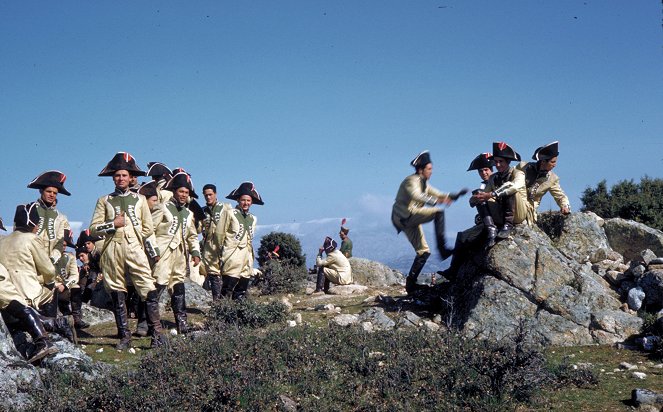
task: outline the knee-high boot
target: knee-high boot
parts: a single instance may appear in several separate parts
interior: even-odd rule
[[[89,327],[90,325],[82,319],[82,296],[83,292],[81,288],[74,288],[70,290],[70,296],[71,310],[74,321],[75,328],[83,329]]]
[[[24,329],[30,335],[35,346],[35,349],[28,360],[29,363],[35,363],[47,356],[54,354],[58,352],[58,348],[53,346],[43,325],[38,314],[35,310],[14,300],[10,302],[5,309],[8,313],[19,321],[20,327]]]
[[[442,260],[445,260],[453,254],[453,249],[446,248],[445,225],[445,216],[444,211],[440,211],[435,214],[434,223],[437,246],[439,252]]]
[[[409,295],[416,291],[418,277],[422,270],[426,262],[430,255],[430,252],[425,252],[420,255],[417,255],[414,260],[411,267],[406,280],[406,290]]]
[[[246,299],[246,295],[250,281],[250,278],[246,278],[242,277],[243,278],[239,278],[235,288],[234,289],[232,295],[232,300],[242,300]]]
[[[326,277],[324,273],[324,269],[322,267],[318,267],[316,283],[316,287],[314,293],[320,292],[324,291],[324,286]]]
[[[213,301],[216,301],[222,297],[222,279],[220,275],[215,274],[211,274],[207,277],[209,282]]]
[[[486,231],[487,237],[487,241],[486,246],[489,248],[494,246],[496,237],[498,232],[497,228],[491,215],[490,214],[487,204],[485,202],[477,205],[476,207],[479,214],[484,225]]]
[[[129,349],[131,342],[131,334],[128,328],[128,315],[126,302],[127,294],[126,292],[118,291],[111,291],[110,293],[113,303],[113,310],[115,317],[116,324],[120,341],[116,346],[116,350],[124,350]]]
[[[160,346],[164,343],[164,339],[162,335],[162,331],[159,308],[159,298],[165,287],[164,285],[156,285],[156,289],[149,292],[145,300],[147,320],[151,337],[151,347],[154,348]]]
[[[141,298],[137,306],[136,310],[137,310],[136,314],[137,318],[137,326],[134,334],[138,336],[143,337],[147,336],[149,331],[148,328],[146,309],[146,305],[145,300]]]
[[[233,292],[239,281],[239,278],[232,277],[227,275],[223,275],[222,282],[222,295],[226,298],[232,298]]]
[[[183,334],[188,333],[189,329],[187,323],[186,305],[185,296],[185,287],[183,283],[178,283],[173,286],[173,293],[171,297],[171,307],[173,311],[176,322],[178,334]]]

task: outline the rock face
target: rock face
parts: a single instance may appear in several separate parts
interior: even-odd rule
[[[212,300],[211,292],[205,290],[198,283],[188,278],[184,281],[185,289],[186,307],[195,307],[201,309],[209,308]],[[162,313],[170,309],[171,296],[166,289],[162,294],[160,300],[161,309]]]
[[[485,254],[480,246],[471,254],[472,258],[463,263],[457,275],[457,279],[442,297],[463,331],[469,335],[484,338],[501,339],[513,334],[522,321],[535,342],[546,345],[568,345],[609,344],[621,341],[640,331],[642,320],[636,316],[620,310],[620,296],[600,274],[593,271],[589,259],[593,251],[603,248],[607,257],[613,255],[597,219],[592,214],[576,213],[563,220],[561,230],[554,244],[548,235],[537,227],[518,226],[511,238],[499,242]]]
[[[632,221],[619,218],[614,218],[605,220],[604,229],[609,243],[612,248],[624,256],[624,259],[628,261],[638,259],[642,251],[648,249],[657,256],[663,256],[663,232],[649,227],[643,224]]]
[[[404,278],[401,273],[381,263],[361,258],[353,258],[355,257],[349,259],[352,269],[353,278],[356,284],[364,285],[374,287],[384,287],[404,284]]]

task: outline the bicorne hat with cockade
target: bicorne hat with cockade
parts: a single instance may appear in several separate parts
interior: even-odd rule
[[[180,174],[184,174],[190,178],[191,174],[181,167],[176,168],[172,170],[172,175],[174,176]],[[199,197],[196,193],[192,183],[189,188],[189,196],[194,199],[198,199]],[[167,187],[169,182],[171,181],[169,181],[164,188],[165,189],[170,191],[174,191],[174,189],[170,188]],[[190,180],[189,178],[189,182],[191,182]],[[177,187],[181,187],[183,186],[179,186]]]
[[[157,182],[155,181],[149,181],[151,182],[142,183],[138,189],[138,193],[146,197],[147,198],[149,198],[153,196],[158,196],[157,187]]]
[[[104,169],[100,172],[98,176],[112,176],[119,170],[127,170],[131,175],[136,176],[145,176],[146,172],[142,170],[138,167],[134,158],[127,152],[118,152],[108,163]]]
[[[86,229],[80,232],[77,242],[77,246],[79,247],[83,247],[87,241],[95,243],[103,238],[99,236],[92,236],[89,229]]]
[[[337,246],[337,244],[335,240],[334,240],[330,237],[326,237],[323,244],[323,248],[326,253],[329,253],[333,251]]]
[[[542,160],[549,160],[559,155],[558,146],[559,141],[555,141],[544,146],[537,148],[533,154],[532,159],[537,161]]]
[[[258,205],[265,205],[259,194],[255,188],[253,182],[242,182],[238,188],[233,190],[226,198],[232,200],[238,200],[241,196],[246,195],[250,196],[254,202],[251,203]]]
[[[73,232],[69,229],[65,229],[63,239],[67,246],[75,249],[76,247],[75,242],[74,244]]]
[[[39,217],[37,204],[38,203],[34,202],[23,205],[23,204],[17,206],[14,217],[14,226],[18,228],[31,228],[36,227],[39,223],[40,218]]]
[[[162,176],[172,176],[173,172],[164,164],[160,162],[148,162],[147,165],[148,169],[146,173],[147,176],[161,177]]]
[[[174,192],[178,189],[182,187],[187,188],[191,194],[193,191],[193,186],[190,175],[185,172],[178,172],[168,181],[164,187],[164,189]]]
[[[520,161],[521,157],[514,149],[504,142],[493,142],[492,148],[493,152],[491,158],[492,160],[495,157],[499,157],[503,158],[507,160]]]
[[[492,170],[494,166],[494,161],[491,153],[481,153],[472,160],[467,171],[484,169],[485,168],[489,168]]]
[[[432,163],[432,162],[429,151],[425,150],[417,155],[410,163],[415,169],[419,169],[424,168],[427,164]]]
[[[40,189],[44,189],[48,187],[54,187],[58,189],[58,193],[69,196],[71,194],[64,187],[64,183],[66,179],[66,175],[59,171],[55,170],[51,170],[43,173],[38,176],[28,184],[27,188]]]

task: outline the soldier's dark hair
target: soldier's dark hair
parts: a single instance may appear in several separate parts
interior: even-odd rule
[[[203,192],[208,189],[210,189],[215,193],[217,193],[217,190],[215,185],[213,184],[207,184],[203,186]]]

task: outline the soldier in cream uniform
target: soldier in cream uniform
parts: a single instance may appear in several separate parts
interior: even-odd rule
[[[546,193],[550,193],[559,207],[562,214],[570,214],[570,204],[568,198],[562,189],[559,182],[559,177],[551,170],[556,166],[559,153],[558,148],[558,142],[556,141],[544,146],[537,148],[532,157],[535,162],[522,162],[516,167],[525,174],[525,179],[527,191],[528,208],[525,220],[531,225],[535,224],[537,220],[537,210],[540,204],[542,198]]]
[[[164,203],[172,197],[172,193],[164,188],[166,184],[173,176],[173,172],[164,164],[160,162],[149,162],[147,165],[148,169],[146,175],[152,177],[153,181],[156,182],[156,187],[157,195],[159,203]]]
[[[53,263],[57,262],[62,253],[62,245],[64,240],[64,231],[71,229],[67,217],[56,209],[57,199],[59,193],[70,197],[70,193],[65,189],[64,184],[66,177],[63,173],[55,170],[51,170],[41,174],[28,184],[28,188],[38,189],[40,193],[40,197],[36,203],[40,219],[37,234],[42,240],[45,246],[47,253]]]
[[[207,204],[203,209],[205,216],[202,222],[202,234],[203,238],[202,247],[202,257],[201,274],[206,275],[211,289],[213,301],[221,298],[222,283],[221,272],[219,264],[221,259],[221,246],[217,243],[218,239],[216,233],[221,216],[224,210],[231,210],[232,206],[227,203],[218,202],[216,185],[211,184],[206,184],[203,188],[203,195]]]
[[[128,328],[126,272],[129,276],[138,294],[146,303],[147,318],[152,332],[152,347],[162,344],[161,327],[157,292],[150,268],[146,251],[153,257],[157,257],[156,246],[147,239],[153,234],[153,222],[145,196],[129,191],[130,175],[142,176],[146,173],[138,168],[134,159],[129,153],[119,151],[98,176],[112,176],[116,188],[111,194],[100,197],[97,201],[90,225],[91,235],[105,235],[100,263],[104,278],[104,285],[111,295],[120,342],[116,346],[118,350],[128,349],[131,343],[131,334]]]
[[[220,268],[222,276],[222,296],[236,300],[245,298],[251,278],[254,274],[253,267],[254,256],[253,239],[257,222],[257,218],[248,211],[252,204],[263,205],[264,203],[252,182],[243,182],[239,187],[231,192],[226,198],[237,201],[237,206],[233,209],[225,209],[221,215],[215,234],[217,243],[222,249]]]
[[[188,174],[181,172],[174,175],[164,188],[174,194],[167,202],[158,205],[154,215],[155,235],[160,257],[153,268],[153,274],[159,294],[167,287],[171,295],[171,307],[175,317],[178,333],[184,333],[188,332],[184,283],[187,273],[187,266],[189,262],[189,256],[192,256],[194,266],[199,265],[201,259],[194,221],[193,214],[187,207],[187,201],[192,190],[192,183]]]
[[[316,265],[318,269],[317,279],[315,293],[323,292],[328,294],[330,283],[340,285],[347,285],[353,283],[351,266],[348,260],[337,248],[337,244],[331,237],[326,237],[322,246],[316,258]],[[322,257],[323,250],[327,254],[326,258]]]

